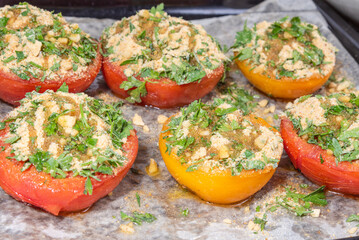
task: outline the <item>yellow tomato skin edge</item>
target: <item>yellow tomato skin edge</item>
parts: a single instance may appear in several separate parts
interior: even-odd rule
[[[165,133],[161,132],[159,139],[159,148],[163,159],[168,170],[178,183],[186,187],[196,194],[205,201],[221,204],[229,204],[241,201],[249,197],[261,189],[270,179],[273,175],[275,171],[272,167],[268,167],[262,170],[254,171],[256,170],[243,170],[240,175],[232,176],[230,170],[222,171],[213,171],[206,172],[201,169],[195,170],[191,172],[186,172],[188,165],[180,163],[179,158],[173,150],[170,155],[166,151],[166,140],[162,138],[170,134],[167,132]],[[170,117],[162,129],[162,131],[167,130],[167,125],[170,120]]]
[[[242,61],[236,60],[235,62],[246,78],[257,88],[270,96],[278,98],[290,99],[294,99],[299,97],[313,93],[317,90],[328,80],[332,73],[333,69],[326,75],[316,74],[306,78],[300,79],[293,79],[288,77],[284,77],[280,79],[276,79],[273,73],[270,78],[261,74],[260,72],[254,72],[253,67],[247,60]]]

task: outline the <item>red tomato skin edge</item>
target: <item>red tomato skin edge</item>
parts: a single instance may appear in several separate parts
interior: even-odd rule
[[[165,78],[158,80],[152,79],[151,82],[146,82],[147,95],[145,97],[141,97],[142,101],[139,105],[144,105],[162,108],[169,108],[183,106],[203,97],[211,91],[215,87],[222,77],[224,73],[224,65],[222,64],[209,75],[204,76],[200,81],[182,85],[178,85],[169,79]],[[106,83],[115,94],[124,99],[129,96],[127,92],[119,87],[127,78],[124,73],[125,66],[115,65],[109,61],[109,59],[105,57],[103,61],[102,70]],[[142,80],[138,76],[137,79]]]
[[[300,170],[308,179],[319,185],[325,185],[327,189],[346,194],[359,195],[359,166],[346,162],[342,162],[336,165],[335,158],[334,156],[327,154],[327,152],[318,146],[307,142],[299,137],[291,122],[288,118],[284,117],[281,120],[281,127],[280,129],[283,140],[284,148],[291,160],[295,168]],[[321,157],[322,155],[323,163],[321,163],[320,155]]]
[[[10,195],[19,201],[26,202],[43,209],[57,216],[61,212],[70,212],[79,211],[88,208],[98,200],[111,192],[120,182],[125,176],[135,161],[138,149],[138,139],[134,130],[132,134],[127,138],[127,142],[123,145],[125,151],[125,155],[129,160],[127,164],[118,168],[118,172],[112,175],[96,174],[102,181],[91,179],[93,187],[93,195],[84,195],[85,177],[76,176],[63,179],[56,179],[43,172],[37,172],[34,166],[21,173],[21,168],[24,162],[19,162],[13,159],[5,159],[8,155],[4,151],[0,153],[0,185],[6,193]],[[0,138],[6,134],[6,130],[0,131]],[[9,145],[0,141],[1,146],[9,147]]]
[[[72,76],[68,76],[61,79],[57,81],[45,80],[42,83],[40,79],[23,80],[12,72],[6,72],[0,71],[0,99],[15,106],[19,106],[19,101],[24,98],[26,93],[34,91],[39,86],[41,87],[39,92],[44,92],[47,90],[52,90],[56,91],[65,81],[69,88],[69,92],[74,93],[82,92],[86,90],[92,83],[95,79],[99,72],[101,68],[102,62],[102,56],[99,51],[100,47],[100,43],[98,42],[97,55],[92,64],[88,66],[88,68],[81,77]]]

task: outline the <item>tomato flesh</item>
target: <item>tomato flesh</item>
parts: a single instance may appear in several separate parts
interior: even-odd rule
[[[141,101],[140,105],[147,105],[162,108],[167,108],[183,106],[203,97],[213,89],[222,77],[224,73],[224,66],[223,64],[215,70],[211,74],[204,77],[199,81],[194,82],[182,85],[178,85],[170,79],[164,78],[158,80],[152,79],[146,82],[147,96],[141,97]],[[125,66],[116,65],[110,62],[108,58],[104,58],[102,69],[105,80],[110,89],[121,98],[126,98],[129,96],[128,91],[133,89],[125,90],[120,88],[121,83],[128,80],[124,72]],[[143,81],[143,79],[139,77],[136,78]]]
[[[284,117],[281,121],[281,133],[283,140],[284,147],[295,168],[299,169],[305,176],[314,182],[319,185],[325,185],[328,189],[339,192],[348,194],[359,195],[359,164],[355,163],[343,162],[336,164],[335,157],[329,154],[319,146],[313,144],[309,144],[298,136],[297,132],[294,128],[292,123],[288,118]]]
[[[0,71],[0,86],[2,86],[0,89],[0,99],[11,104],[15,106],[19,106],[19,101],[24,98],[26,93],[34,91],[37,87],[41,87],[40,88],[39,92],[44,92],[47,90],[52,90],[56,91],[63,83],[67,84],[69,88],[69,92],[74,93],[82,92],[86,90],[92,83],[95,79],[99,72],[101,68],[102,60],[102,56],[99,51],[100,47],[99,43],[96,57],[85,72],[80,76],[69,76],[65,77],[60,80],[56,81],[52,80],[47,80],[41,81],[40,79],[36,79],[24,80],[19,77],[13,73],[11,73]]]
[[[91,179],[93,187],[93,191],[92,195],[84,195],[84,189],[86,178],[79,176],[74,177],[70,176],[63,179],[56,179],[51,177],[51,175],[44,172],[38,172],[34,166],[32,166],[23,172],[20,172],[24,162],[20,162],[13,159],[6,159],[9,155],[4,151],[0,153],[0,185],[4,191],[19,201],[25,202],[41,208],[57,216],[61,212],[69,212],[78,211],[89,207],[101,198],[105,196],[115,188],[125,176],[132,165],[136,157],[138,149],[138,138],[133,130],[126,142],[123,146],[124,154],[128,159],[127,164],[114,170],[114,175],[108,175],[96,173],[96,175],[101,181]],[[9,129],[0,131],[0,139],[6,134]],[[9,144],[6,144],[0,140],[0,144],[2,146],[9,147]]]

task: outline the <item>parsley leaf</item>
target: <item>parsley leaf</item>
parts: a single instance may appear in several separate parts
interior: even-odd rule
[[[141,207],[141,199],[138,193],[136,193],[136,199],[139,207]]]
[[[236,48],[240,46],[243,46],[251,42],[253,37],[253,33],[252,30],[247,27],[247,22],[245,21],[244,27],[242,31],[238,32],[237,33],[235,39],[236,40],[234,45],[230,48]]]
[[[237,56],[233,58],[233,60],[235,59],[242,60],[240,61],[246,60],[252,57],[253,53],[253,50],[252,49],[248,47],[249,48],[245,48],[240,51]]]
[[[353,222],[354,221],[359,222],[359,215],[355,214],[350,215],[347,219],[346,222]]]
[[[63,92],[68,93],[69,92],[69,88],[67,84],[65,83],[67,82],[64,82],[57,91],[59,92]]]
[[[25,60],[25,55],[23,51],[15,51],[17,58],[17,62],[19,62],[23,60],[24,58]]]
[[[156,6],[157,7],[153,7],[150,9],[150,13],[153,15],[155,15],[157,12],[161,14],[162,16],[164,13],[164,4],[162,3]]]
[[[19,136],[14,136],[6,139],[5,140],[4,142],[7,143],[12,144],[16,142],[22,138]]]
[[[136,211],[135,210],[132,214],[132,216],[128,215],[125,213],[121,211],[121,219],[125,221],[130,221],[137,225],[142,225],[143,222],[151,223],[158,219],[153,215],[149,213],[140,213]]]
[[[256,218],[252,221],[256,224],[259,224],[260,226],[261,231],[263,231],[267,222],[267,214],[265,214],[264,213],[263,218],[254,217]]]
[[[135,88],[127,92],[130,96],[127,98],[125,99],[132,103],[138,103],[142,102],[141,97],[147,96],[146,83],[145,81],[141,81],[132,76],[131,76],[127,79],[128,80],[121,83],[120,88],[121,88],[127,91],[128,90],[132,88]]]
[[[181,209],[181,214],[186,217],[188,216],[190,211],[189,210],[188,208],[184,208],[186,209]]]
[[[324,192],[325,186],[322,186],[317,189],[309,194],[303,197],[302,200],[306,202],[311,202],[317,205],[324,206],[326,206],[328,204],[325,198],[325,194]]]
[[[58,71],[60,67],[60,63],[58,62],[54,63],[50,68],[50,70],[54,72]]]
[[[117,148],[121,147],[123,143],[123,139],[127,138],[130,134],[130,131],[134,128],[131,124],[123,118],[122,113],[119,109],[121,104],[122,103],[110,104],[105,104],[102,100],[96,99],[92,99],[88,105],[91,111],[98,116],[104,120],[111,128],[109,132],[112,140],[112,144]]]
[[[3,18],[0,18],[0,28],[4,28],[6,26],[9,19],[10,18],[5,17],[1,17]]]
[[[1,61],[4,63],[8,63],[16,59],[14,56],[11,56],[7,58]]]
[[[90,177],[87,177],[85,184],[85,188],[84,193],[86,195],[92,195],[93,191],[93,188]]]
[[[0,122],[0,130],[1,130],[5,129],[6,125],[6,123],[4,122]]]
[[[326,201],[324,192],[325,186],[323,186],[313,191],[313,192],[306,195],[304,194],[300,194],[290,187],[286,187],[286,195],[280,197],[276,197],[276,201],[277,205],[275,206],[280,206],[290,211],[295,213],[298,216],[304,216],[308,214],[313,212],[311,209],[311,205],[310,203],[317,205],[323,206],[327,205],[327,201]]]

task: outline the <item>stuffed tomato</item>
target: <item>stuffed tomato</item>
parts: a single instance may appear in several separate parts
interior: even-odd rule
[[[0,185],[4,191],[16,199],[36,206],[56,215],[62,212],[77,211],[87,208],[113,190],[124,177],[132,165],[136,157],[138,148],[138,140],[131,124],[124,120],[121,113],[116,106],[104,104],[101,100],[91,98],[84,94],[75,94],[49,90],[42,94],[34,92],[21,101],[21,105],[8,114],[6,118],[0,124]]]
[[[237,33],[236,40],[234,45],[235,61],[246,78],[257,88],[267,94],[274,97],[292,99],[315,92],[328,80],[334,68],[335,62],[335,47],[326,40],[319,30],[317,26],[307,23],[301,21],[299,17],[295,17],[291,19],[285,18],[278,21],[271,23],[264,21],[257,24],[250,30],[246,25],[243,31]]]
[[[307,178],[320,185],[325,185],[328,189],[339,192],[349,194],[359,195],[359,148],[358,144],[359,132],[359,123],[358,119],[359,101],[358,97],[354,94],[347,94],[337,93],[326,97],[320,96],[316,96],[312,97],[308,96],[300,98],[293,103],[287,106],[286,116],[281,119],[281,133],[284,143],[284,147],[290,158],[294,166],[302,172]]]
[[[77,24],[70,24],[59,14],[54,14],[48,11],[37,8],[27,3],[21,3],[18,5],[10,6],[6,6],[0,9],[0,28],[1,32],[0,37],[0,85],[2,86],[0,90],[0,99],[14,105],[19,105],[19,100],[25,97],[26,93],[35,90],[42,92],[46,91],[47,89],[56,90],[65,82],[68,86],[70,92],[81,92],[86,90],[94,80],[101,68],[102,57],[99,51],[100,47],[99,43],[93,39],[79,28]]]
[[[101,38],[104,55],[102,71],[107,84],[115,94],[122,98],[126,98],[130,102],[162,108],[167,108],[185,105],[204,96],[212,90],[223,76],[225,69],[224,65],[227,59],[213,38],[206,33],[202,26],[193,24],[180,18],[170,17],[163,9],[163,4],[148,10],[141,10],[135,15],[117,22],[105,30]]]
[[[282,141],[278,132],[262,119],[239,109],[235,101],[226,101],[222,99],[216,99],[214,103],[210,105],[195,101],[179,113],[172,116],[164,125],[159,138],[159,148],[168,170],[179,183],[192,191],[205,201],[222,204],[228,204],[237,202],[247,198],[261,189],[270,179],[274,173],[282,154],[283,148]]]

